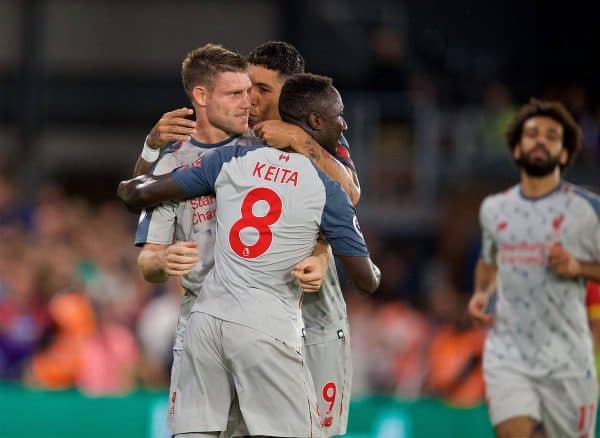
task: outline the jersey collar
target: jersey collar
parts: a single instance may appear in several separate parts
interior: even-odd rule
[[[240,135],[234,135],[220,142],[216,143],[204,143],[200,142],[192,137],[191,136],[190,143],[195,146],[203,148],[208,149],[219,147],[227,144],[234,140],[235,138],[239,136]]]
[[[518,192],[521,198],[528,201],[533,201],[533,202],[545,199],[551,196],[555,193],[559,191],[564,187],[564,183],[563,181],[559,181],[559,182],[554,189],[543,195],[535,197],[530,196],[526,196],[522,191],[521,185],[519,184],[518,188]]]

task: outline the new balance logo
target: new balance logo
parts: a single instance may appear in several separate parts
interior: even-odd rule
[[[288,162],[289,160],[289,155],[287,154],[282,154],[284,153],[280,154],[279,159],[280,161],[284,161]]]

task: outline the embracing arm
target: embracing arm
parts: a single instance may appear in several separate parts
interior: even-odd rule
[[[189,141],[194,130],[195,126],[195,121],[184,118],[193,115],[193,110],[189,108],[181,108],[176,110],[165,113],[159,120],[151,130],[146,138],[143,152],[139,155],[134,167],[133,175],[134,177],[149,173],[152,166],[158,158],[159,150],[171,142],[184,141]]]
[[[150,169],[151,169],[154,162],[150,161],[146,161],[143,157],[142,154],[140,154],[135,164],[133,172],[133,176],[135,177],[146,174],[150,173]]]
[[[167,245],[153,244],[146,243],[140,252],[137,259],[138,266],[145,280],[152,283],[161,283],[167,280],[168,276],[165,269],[165,262]]]
[[[144,175],[125,181],[119,183],[117,194],[120,199],[129,207],[139,208],[155,206],[165,201],[172,200],[180,200],[189,197],[181,187],[176,182],[170,174],[158,176]]]
[[[277,120],[270,120],[257,124],[254,128],[255,134],[266,142],[270,146],[280,149],[290,147],[296,152],[300,153],[306,156],[329,177],[339,183],[341,187],[348,195],[353,205],[356,205],[359,201],[361,192],[357,174],[351,169],[345,166],[326,150],[311,136],[300,127],[292,124]]]
[[[294,267],[291,273],[298,281],[300,286],[304,292],[317,292],[321,287],[327,273],[329,265],[329,261],[328,244],[325,239],[324,236],[320,235],[313,251],[312,255],[303,260]]]
[[[190,272],[199,260],[198,251],[198,243],[181,241],[170,245],[166,245],[146,243],[140,252],[138,259],[138,266],[146,281],[154,283],[160,283],[166,281],[169,276],[181,276]]]
[[[304,138],[300,141],[301,145],[291,145],[292,149],[308,157],[328,176],[339,183],[341,187],[348,195],[353,205],[356,206],[360,200],[361,192],[357,174],[352,170],[345,166],[337,160],[321,146],[308,134],[303,131]]]

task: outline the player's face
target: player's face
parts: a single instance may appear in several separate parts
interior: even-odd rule
[[[514,149],[513,155],[517,164],[530,176],[539,177],[551,174],[561,164],[566,164],[568,157],[568,151],[563,148],[563,128],[561,124],[550,117],[536,116],[529,119],[524,123],[520,142]]]
[[[206,107],[207,115],[211,124],[229,134],[241,134],[247,129],[250,106],[250,93],[251,83],[247,73],[233,72],[222,72],[217,75],[213,89],[209,92]]]
[[[320,114],[322,122],[322,128],[319,134],[320,139],[317,139],[322,146],[331,153],[334,153],[339,142],[342,134],[347,128],[346,122],[343,116],[344,105],[340,94],[333,86],[330,93],[331,97],[325,104],[325,108]]]
[[[248,70],[249,75],[252,83],[251,96],[251,105],[249,121],[250,126],[266,120],[280,120],[278,108],[279,97],[285,80],[281,78],[277,71],[268,69],[264,67],[250,64]]]

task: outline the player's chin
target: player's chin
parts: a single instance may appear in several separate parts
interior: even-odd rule
[[[243,132],[248,128],[249,122],[248,118],[247,116],[243,117],[240,116],[235,118],[234,125],[234,132],[238,133],[242,133]]]

